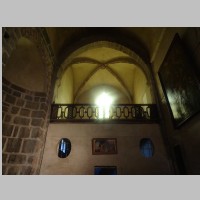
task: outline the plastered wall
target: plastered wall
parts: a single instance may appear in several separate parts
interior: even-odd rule
[[[158,72],[161,65],[166,54],[173,39],[175,34],[177,33],[179,34],[193,61],[194,66],[191,66],[191,70],[196,70],[197,77],[199,78],[200,66],[200,60],[199,62],[200,54],[200,44],[199,46],[200,38],[200,28],[179,28],[173,29],[168,28],[165,32],[162,42],[160,44],[158,52],[153,63],[154,75],[156,79],[156,82],[159,93],[159,99],[161,106],[162,115],[163,121],[163,131],[167,138],[168,138],[169,144],[175,164],[176,173],[179,174],[180,172],[176,162],[176,159],[174,149],[175,145],[179,145],[181,149],[181,155],[184,161],[184,165],[186,169],[186,174],[200,174],[200,147],[199,149],[200,143],[200,113],[194,116],[179,128],[174,128],[170,114],[168,105],[165,98],[158,75]]]
[[[73,103],[73,73],[71,68],[68,68],[65,72],[63,76],[62,75],[62,79],[58,81],[54,90],[54,99],[55,103]]]
[[[56,124],[50,123],[48,130],[42,164],[40,172],[41,175],[81,175],[94,175],[94,166],[117,166],[117,171],[119,175],[125,175],[158,174],[172,174],[165,150],[162,140],[158,124],[66,124],[68,123],[62,124],[58,123]],[[111,155],[92,155],[92,138],[117,138],[117,145],[118,153]],[[142,138],[150,138],[154,144],[155,152],[152,158],[145,158],[140,152],[139,144]],[[59,158],[57,155],[57,150],[59,142],[61,138],[68,138],[71,142],[72,147],[71,152],[67,158]]]

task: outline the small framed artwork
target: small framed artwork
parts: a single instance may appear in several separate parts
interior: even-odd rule
[[[197,76],[194,70],[194,64],[186,49],[181,40],[178,34],[176,34],[167,53],[161,66],[158,73],[163,90],[170,112],[173,123],[175,128],[178,128],[189,119],[200,111],[200,81]]]
[[[115,138],[93,138],[92,141],[92,154],[96,155],[111,154],[117,154],[117,139]]]
[[[94,169],[94,175],[117,175],[117,167],[115,166],[95,166]]]

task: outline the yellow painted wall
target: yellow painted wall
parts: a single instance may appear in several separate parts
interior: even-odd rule
[[[71,68],[69,67],[64,73],[59,83],[59,81],[58,81],[55,86],[54,93],[54,99],[55,103],[65,104],[69,103],[67,104],[73,103],[73,73]]]
[[[139,68],[136,68],[135,71],[133,87],[134,101],[132,102],[137,104],[148,103],[152,103],[152,99],[150,91],[150,85],[149,87],[148,82],[145,75],[144,74]]]
[[[76,103],[89,103],[94,104],[96,100],[96,98],[104,92],[111,96],[113,100],[113,104],[129,104],[130,102],[130,101],[126,95],[119,90],[111,86],[103,85],[99,85],[101,86],[94,87],[91,89],[83,93],[79,96],[75,102]]]
[[[165,150],[160,131],[159,124],[85,124],[69,124],[65,123],[59,124],[50,124],[48,129],[44,153],[40,175],[61,175],[94,175],[94,166],[117,166],[118,175],[145,174],[171,174],[170,165]],[[110,155],[92,155],[92,138],[117,138],[117,145],[118,153]],[[154,144],[155,152],[154,156],[150,158],[145,158],[140,152],[139,144],[142,138],[150,138]],[[67,158],[59,158],[57,155],[57,150],[59,142],[61,138],[68,138],[71,142],[71,152]]]

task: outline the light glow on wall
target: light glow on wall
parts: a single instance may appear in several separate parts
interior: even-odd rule
[[[108,119],[109,117],[109,113],[110,107],[113,102],[113,98],[106,93],[104,92],[98,96],[95,102],[99,107],[99,119]]]

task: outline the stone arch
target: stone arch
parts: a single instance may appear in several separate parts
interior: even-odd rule
[[[19,174],[17,175],[39,174],[40,170],[46,135],[50,110],[49,100],[51,96],[51,78],[54,62],[47,44],[49,44],[45,38],[41,28],[3,28],[2,49],[2,58],[3,71],[5,68],[7,63],[8,63],[12,53],[15,49],[17,45],[17,41],[21,38],[25,38],[34,44],[44,65],[46,77],[45,78],[45,88],[43,92],[30,90],[14,84],[10,82],[3,77],[2,86],[2,152],[4,159],[2,169],[2,174]]]
[[[11,55],[4,69],[3,73],[3,77],[5,78],[12,83],[18,86],[31,91],[40,92],[45,92],[46,88],[45,88],[47,79],[45,79],[46,71],[45,67],[37,50],[37,48],[33,42],[28,39],[24,37],[21,37],[17,42],[16,48],[13,50]]]
[[[132,50],[120,44],[114,42],[106,41],[95,41],[97,42],[90,43],[80,47],[80,48],[77,49],[68,56],[61,65],[59,69],[57,75],[57,77],[58,79],[65,70],[67,66],[68,68],[72,62],[73,64],[73,58],[79,54],[90,48],[90,49],[100,47],[107,47],[115,49],[125,53],[131,57],[137,66],[141,68],[145,75],[147,79],[147,81],[150,77],[150,73],[148,69],[149,68],[148,66],[142,58]]]
[[[3,71],[11,55],[13,50],[16,48],[17,42],[22,37],[26,38],[35,44],[41,57],[43,64],[44,64],[46,77],[45,78],[45,87],[46,85],[45,92],[49,93],[51,89],[51,75],[53,70],[54,64],[54,55],[52,54],[52,50],[48,41],[48,40],[49,39],[44,37],[44,30],[41,28],[32,28],[27,27],[23,28],[3,28],[2,50],[2,65]]]
[[[150,64],[147,64],[145,60],[139,56],[139,55],[129,48],[125,46],[118,43],[109,41],[108,40],[106,41],[97,41],[89,43],[86,44],[80,47],[75,50],[68,56],[66,58],[63,62],[58,70],[56,79],[58,84],[60,83],[60,79],[65,70],[72,64],[75,62],[84,62],[88,59],[84,60],[78,60],[74,59],[76,56],[85,51],[88,49],[90,49],[100,47],[106,47],[114,49],[122,52],[126,54],[131,57],[129,59],[125,58],[122,58],[123,62],[135,64],[136,65],[141,69],[145,76],[148,84],[152,90],[150,90],[153,103],[155,101],[155,97],[153,91],[153,82],[152,75],[150,67]],[[113,60],[110,61],[112,62],[119,62],[118,58]]]

